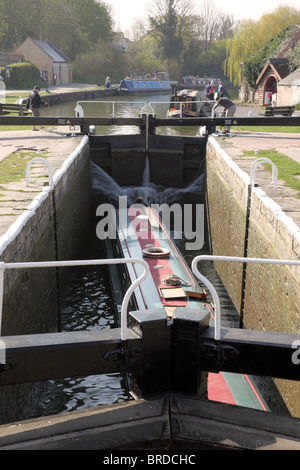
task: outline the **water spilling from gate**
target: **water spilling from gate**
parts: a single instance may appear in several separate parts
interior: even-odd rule
[[[115,319],[116,310],[110,290],[108,272],[105,267],[84,267],[78,268],[70,285],[62,307],[62,323],[64,331],[73,331],[112,328],[116,326]],[[48,381],[45,385],[38,415],[48,415],[87,408],[94,406],[110,404],[121,402],[131,399],[128,386],[127,379],[119,374],[110,374],[77,378]],[[199,175],[192,184],[185,188],[160,188],[151,183],[151,177],[146,159],[142,185],[137,187],[121,187],[103,170],[91,161],[92,189],[96,197],[100,192],[104,199],[115,205],[118,201],[119,196],[127,196],[129,204],[134,204],[137,196],[142,196],[146,204],[166,202],[170,204],[177,201],[183,193],[203,191],[203,175]],[[237,326],[237,313],[213,267],[212,263],[207,262],[202,265],[202,273],[213,283],[219,294],[222,310],[226,316],[222,320],[222,324],[226,325]],[[89,243],[87,251],[84,255],[85,259],[104,258],[103,243],[96,236],[96,223],[92,223]],[[176,243],[189,266],[194,257],[207,251],[206,246],[202,252],[186,251],[184,238],[176,238]]]

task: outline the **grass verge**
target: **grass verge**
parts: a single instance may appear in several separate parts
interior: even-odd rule
[[[254,132],[269,133],[299,133],[300,131],[300,130],[299,126],[247,126],[236,126],[232,127],[233,132],[235,130]]]
[[[24,152],[21,151],[10,154],[7,157],[0,161],[0,184],[4,184],[21,181],[25,176],[25,172],[27,164],[33,158],[37,156],[36,152]],[[44,153],[42,157],[45,157]]]

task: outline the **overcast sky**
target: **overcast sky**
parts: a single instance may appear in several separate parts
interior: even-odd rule
[[[257,20],[265,13],[275,10],[278,5],[283,4],[300,9],[300,4],[299,0],[289,0],[288,2],[280,0],[252,0],[248,3],[240,0],[214,0],[215,5],[219,7],[223,12],[235,16],[236,19],[247,18],[252,18]],[[123,31],[130,28],[135,18],[142,18],[146,14],[148,6],[151,4],[151,0],[104,0],[105,3],[113,6],[114,16],[116,23],[120,25],[120,29]],[[201,6],[201,0],[194,0],[194,4]]]

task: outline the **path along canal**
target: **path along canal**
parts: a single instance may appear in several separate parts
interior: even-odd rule
[[[115,311],[109,284],[108,272],[105,267],[81,267],[74,271],[74,276],[67,290],[67,294],[61,307],[62,329],[68,331],[111,328],[115,326]],[[111,374],[85,377],[73,379],[66,378],[62,380],[48,381],[43,384],[40,405],[36,415],[31,417],[48,415],[87,408],[95,406],[115,403],[130,399],[126,379],[118,374]],[[87,103],[83,105],[85,116],[111,117],[113,112],[116,117],[136,117],[144,104],[150,102],[157,117],[165,117],[169,106],[170,95],[163,94],[139,97],[113,97],[118,104],[113,107],[112,98],[102,99],[101,102]],[[217,290],[220,298],[222,314],[222,326],[238,326],[238,315],[223,285],[213,267],[212,262],[208,261],[202,268],[202,274],[210,280]],[[86,252],[82,254],[82,259],[103,258],[104,254],[103,242],[96,237],[96,220],[91,220],[90,237]],[[42,115],[66,117],[75,115],[76,102],[69,102],[63,104],[46,107],[41,110]],[[105,178],[105,184],[101,180],[104,172],[96,170],[92,174],[92,181],[94,192],[101,191],[111,194],[115,191],[116,183],[109,177]],[[126,188],[127,195],[141,193],[148,197],[148,203],[155,202],[151,200],[157,193],[157,189],[151,182],[151,176],[146,174],[143,183],[143,187],[135,188]],[[185,239],[175,239],[189,267],[195,256],[207,253],[207,245],[200,251],[185,251]],[[199,135],[199,127],[189,128],[161,128],[160,132],[172,135]],[[129,133],[136,133],[135,128],[113,126],[97,129],[97,133],[112,134]],[[178,189],[166,188],[164,196],[165,202],[168,194],[172,194],[172,200]],[[191,188],[195,191],[195,186],[201,189],[202,177],[196,179]],[[133,100],[139,103],[134,105]],[[189,187],[184,190],[189,192]]]

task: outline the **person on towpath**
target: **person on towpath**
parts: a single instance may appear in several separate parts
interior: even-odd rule
[[[39,117],[40,115],[40,106],[49,104],[47,102],[43,102],[39,94],[40,90],[39,86],[35,86],[30,96],[29,97],[27,107],[31,110],[34,117]],[[38,131],[38,130],[34,124],[33,127],[33,131]],[[43,126],[40,127],[43,128]]]

